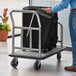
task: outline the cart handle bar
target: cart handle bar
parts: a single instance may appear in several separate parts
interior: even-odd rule
[[[17,12],[28,13],[33,13],[35,16],[36,14],[36,16],[38,20],[39,26],[41,29],[41,25],[39,16],[37,12],[32,10],[12,10],[10,13],[11,17],[13,12]]]

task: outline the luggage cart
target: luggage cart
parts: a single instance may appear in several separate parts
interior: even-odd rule
[[[57,42],[60,42],[60,47],[58,46],[55,48],[54,48],[50,51],[46,53],[41,53],[41,25],[39,16],[37,12],[32,10],[12,10],[10,13],[10,15],[13,27],[13,30],[12,35],[13,33],[12,40],[12,52],[9,56],[13,57],[13,60],[11,62],[11,66],[14,68],[16,68],[18,64],[18,58],[22,58],[35,59],[36,61],[34,64],[34,68],[35,70],[39,70],[41,66],[41,60],[45,59],[55,54],[57,54],[57,60],[60,61],[61,57],[61,51],[64,50],[63,43],[63,27],[61,23],[58,23],[58,25],[60,25],[61,30],[60,28],[61,32],[60,35],[61,39]],[[31,19],[29,27],[25,27],[21,26],[22,27],[15,26],[13,15],[13,13],[32,13],[33,14]],[[32,30],[38,30],[39,34],[39,48],[38,49],[34,48],[32,48]],[[28,33],[30,33],[30,47],[29,48],[23,47],[22,42],[23,44],[23,30],[28,30]],[[14,34],[15,36],[15,31],[14,33],[15,29],[21,29],[21,46],[20,47],[16,47],[15,44],[14,39],[15,41],[14,37],[15,38]],[[32,22],[34,17],[34,15],[36,15],[39,27],[31,27]],[[19,49],[19,51],[15,51],[15,49]],[[24,51],[22,50],[27,50],[25,51]],[[30,51],[26,51],[28,50]]]

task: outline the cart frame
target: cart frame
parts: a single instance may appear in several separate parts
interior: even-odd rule
[[[15,58],[11,61],[12,68],[13,66],[15,69],[18,64],[18,57],[21,58],[27,58],[32,59],[36,59],[36,61],[34,65],[34,68],[37,70],[39,70],[41,66],[41,60],[49,57],[55,54],[57,54],[57,58],[60,62],[61,56],[61,51],[64,50],[63,43],[63,25],[62,24],[58,22],[59,26],[60,24],[61,29],[61,33],[60,34],[61,40],[57,41],[61,43],[60,46],[60,48],[56,48],[52,49],[56,51],[55,53],[53,50],[52,54],[51,52],[46,54],[42,54],[41,51],[41,24],[39,16],[37,12],[32,10],[12,10],[10,13],[10,15],[12,23],[13,28],[12,35],[13,33],[12,40],[12,54],[8,55]],[[29,27],[25,27],[21,26],[22,27],[15,26],[13,15],[13,13],[32,13],[32,17],[30,22]],[[32,48],[32,30],[38,30],[39,32],[39,48],[38,49],[34,48]],[[21,29],[21,47],[17,47],[13,46],[15,45],[14,39],[15,41],[14,37],[15,39],[15,31],[14,33],[15,29]],[[30,47],[29,48],[23,47],[23,43],[22,45],[23,41],[23,30],[28,30],[27,33],[27,37],[30,32]],[[37,57],[33,56],[35,57],[31,57],[34,55],[29,56],[31,55],[25,53],[28,51],[26,51],[24,52],[23,50],[28,50],[39,51],[37,53]],[[34,15],[36,15],[39,27],[38,27],[34,28],[36,27],[31,27],[32,22],[34,17]],[[22,50],[23,53],[22,52],[22,56],[20,50],[17,54],[15,51],[15,49],[19,49]],[[32,53],[33,55],[33,52]]]

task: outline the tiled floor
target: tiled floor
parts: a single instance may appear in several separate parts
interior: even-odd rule
[[[33,67],[35,60],[25,59],[23,59],[19,58],[19,63],[17,67],[17,69],[13,69],[10,64],[10,63],[12,59],[12,58],[8,56],[11,52],[12,50],[11,46],[12,48],[12,43],[11,39],[7,39],[9,40],[6,42],[0,42],[0,76],[76,76],[76,73],[74,72],[69,72],[64,70],[64,68],[66,65],[70,65],[72,60],[71,52],[67,51],[69,52],[65,51],[64,51],[60,54],[62,54],[61,62],[57,62],[57,60],[56,55],[50,57],[42,61],[41,62],[42,66],[41,64],[41,69],[39,71],[35,71]],[[18,39],[17,37],[17,41],[18,40],[17,43],[18,43],[19,40]]]

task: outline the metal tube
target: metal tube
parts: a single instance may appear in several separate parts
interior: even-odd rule
[[[13,28],[12,33],[13,37],[12,35],[12,54],[14,54],[14,39],[15,35],[13,34],[15,33],[14,30],[15,32],[14,27],[15,25],[14,20],[12,15],[12,11],[10,14],[10,15],[12,23],[13,26],[11,27]]]
[[[32,0],[29,0],[29,6],[32,6]]]
[[[32,13],[36,14],[38,12],[31,10],[13,10],[9,13],[19,12],[24,13]]]
[[[38,19],[39,29],[39,57],[41,57],[41,25],[39,16],[36,12],[37,21]]]
[[[39,57],[41,57],[41,29],[40,27],[39,34]]]
[[[23,29],[21,29],[21,47],[23,47]]]
[[[20,29],[31,30],[29,29],[34,30],[39,30],[39,28],[31,27],[32,28],[28,27],[13,27],[16,29]]]
[[[32,30],[30,28],[30,51],[32,48]]]
[[[37,12],[34,12],[37,18],[39,26],[39,28],[41,28],[41,24],[39,14],[38,16]]]
[[[63,26],[61,26],[61,42],[62,40],[61,44],[61,48],[63,48]]]
[[[61,29],[61,34],[60,32],[61,40],[61,42],[60,40],[61,44],[61,48],[63,48],[63,25],[59,22],[57,23],[60,25]]]
[[[28,50],[30,50],[30,49],[31,48],[22,47],[13,47],[16,49]],[[31,50],[36,51],[39,51],[39,49],[33,48],[32,47]]]

